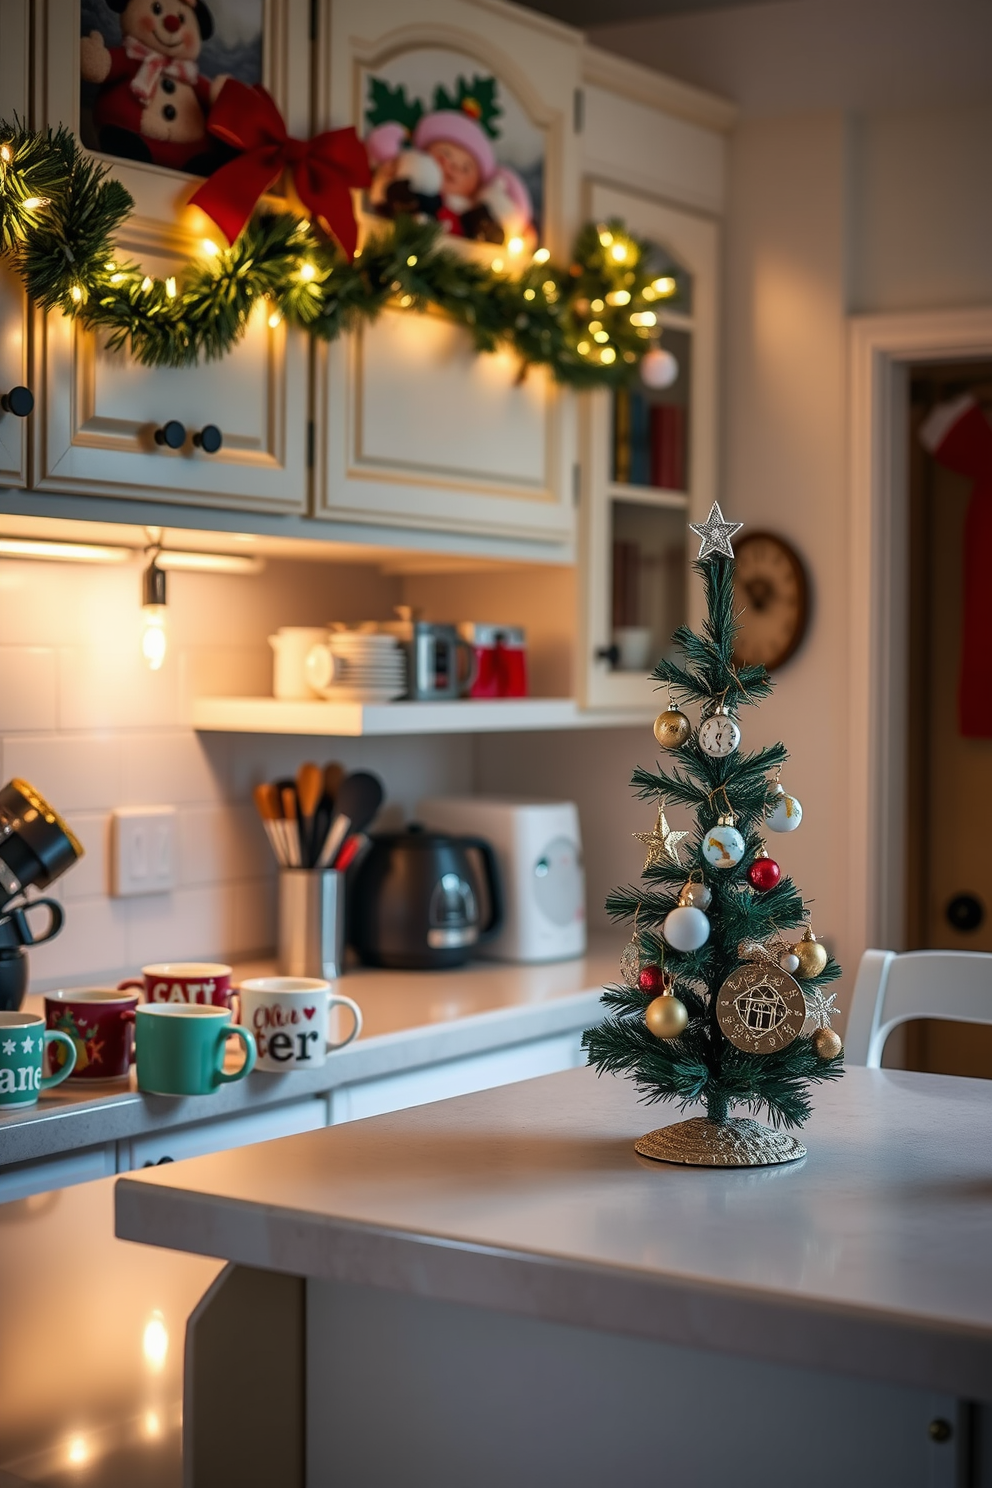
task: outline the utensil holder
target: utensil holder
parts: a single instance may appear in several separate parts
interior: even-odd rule
[[[332,980],[344,975],[345,928],[345,874],[332,869],[289,869],[281,870],[279,878],[278,935],[278,962],[280,975]]]

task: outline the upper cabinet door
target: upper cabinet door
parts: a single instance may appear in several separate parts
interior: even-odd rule
[[[318,41],[317,127],[355,126],[369,144],[376,177],[363,206],[365,232],[374,232],[396,211],[412,211],[443,222],[451,238],[451,250],[511,266],[544,244],[557,256],[566,253],[578,219],[578,176],[574,116],[580,76],[580,36],[571,29],[491,0],[398,0],[322,0]],[[572,537],[575,446],[575,403],[540,369],[522,370],[510,353],[476,355],[467,334],[441,315],[409,313],[396,305],[376,321],[318,352],[316,513],[325,517],[562,543]]]
[[[131,191],[136,209],[118,236],[122,258],[137,260],[150,275],[167,278],[222,237],[202,213],[185,205],[202,177],[221,163],[217,144],[204,125],[223,76],[264,84],[274,96],[292,135],[310,134],[309,6],[306,0],[251,0],[195,7],[177,0],[135,0],[112,9],[106,0],[37,0],[36,12],[36,125],[67,124]],[[307,500],[308,345],[306,336],[269,323],[261,305],[243,341],[225,358],[186,369],[145,368],[124,352],[105,351],[102,337],[84,331],[57,313],[37,318],[40,407],[35,415],[35,488],[154,499],[180,503],[275,511],[301,511]],[[221,431],[221,447],[208,453],[196,438],[207,425]],[[178,38],[180,64],[160,65]],[[168,423],[174,446],[155,437]]]
[[[6,267],[0,266],[0,397],[8,400],[7,409],[0,405],[0,486],[21,487],[27,484],[27,460],[30,417],[22,411],[29,405],[23,391],[10,398],[13,389],[30,389],[27,334],[28,310],[26,297],[16,276]],[[0,0],[0,116],[10,121],[14,114],[26,119],[28,82],[30,74],[28,9],[27,0]]]
[[[627,390],[589,395],[589,417],[584,422],[584,490],[582,536],[584,602],[580,607],[580,684],[583,704],[590,707],[648,706],[660,699],[647,677],[660,657],[669,654],[672,631],[688,618],[688,569],[699,544],[689,542],[688,521],[703,521],[716,494],[717,455],[716,370],[718,227],[714,220],[609,186],[592,184],[588,196],[590,213],[600,222],[618,216],[647,244],[648,264],[659,280],[670,280],[676,292],[657,301],[663,364],[655,357],[651,387],[642,379]]]

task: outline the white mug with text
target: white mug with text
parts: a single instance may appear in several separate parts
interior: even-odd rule
[[[330,984],[322,979],[272,976],[245,980],[239,988],[239,1022],[254,1034],[258,1050],[257,1069],[272,1072],[303,1070],[323,1065],[327,1054],[353,1041],[362,1030],[362,1013],[357,1003],[345,996],[332,992]],[[353,1026],[347,1037],[338,1044],[328,1040],[329,1009],[337,1005],[347,1007],[353,1016]]]

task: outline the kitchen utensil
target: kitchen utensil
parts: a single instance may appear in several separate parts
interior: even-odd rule
[[[458,627],[460,637],[472,647],[476,665],[476,674],[468,693],[472,698],[525,697],[528,693],[526,649],[526,634],[523,627],[465,622]]]
[[[352,939],[364,963],[401,969],[427,969],[462,965],[479,944],[497,933],[502,917],[500,880],[495,856],[488,842],[475,837],[455,837],[411,826],[407,831],[372,838],[371,849],[356,872],[353,901]],[[477,854],[483,869],[481,880],[470,857]],[[484,893],[489,906],[485,918],[480,904]]]
[[[39,1015],[16,1011],[1,1011],[0,1016],[0,1111],[35,1104],[41,1092],[59,1084],[71,1074],[76,1060],[76,1051],[72,1040],[65,1032],[46,1030],[44,1019]],[[66,1051],[64,1068],[43,1077],[42,1068],[45,1048],[57,1043]]]
[[[210,1005],[222,1008],[230,1007],[232,967],[220,963],[190,962],[186,963],[156,963],[143,966],[141,979],[127,979],[118,984],[118,992],[133,988],[143,991],[147,1004]]]
[[[278,964],[282,975],[334,979],[344,974],[345,920],[343,875],[332,869],[290,869],[280,872],[278,902]]]
[[[253,795],[255,804],[273,851],[279,863],[284,865],[288,862],[287,846],[283,827],[281,802],[277,788],[272,783],[264,782],[254,786]]]
[[[68,1035],[74,1044],[76,1061],[70,1077],[75,1081],[90,1083],[126,1078],[133,1058],[134,1016],[140,999],[135,992],[123,993],[111,989],[81,988],[55,991],[46,995],[44,1001],[46,1026]],[[50,1066],[54,1071],[65,1063],[63,1047],[55,1045],[50,1053]]]
[[[363,832],[371,823],[381,805],[384,794],[382,784],[374,774],[359,771],[345,777],[338,791],[331,825],[317,863],[318,867],[333,866],[336,855],[349,832]]]
[[[314,824],[317,810],[323,790],[323,775],[316,763],[306,762],[297,769],[296,789],[300,821],[301,858],[303,865],[308,867],[312,865],[314,854]]]
[[[0,909],[31,884],[39,888],[47,887],[83,855],[84,849],[64,821],[35,788],[23,779],[15,778],[0,789]]]
[[[218,1085],[244,1079],[254,1068],[257,1052],[253,1035],[240,1025],[231,1024],[231,1008],[167,1003],[140,1005],[135,1012],[135,1047],[138,1088],[149,1093],[172,1095],[203,1095],[211,1093]],[[229,1073],[223,1069],[227,1038],[236,1036],[244,1046],[245,1057],[240,1069]]]
[[[295,783],[281,785],[280,792],[283,818],[288,846],[288,864],[294,868],[302,865],[301,838],[298,817],[298,807]]]
[[[316,695],[307,680],[305,669],[306,658],[310,649],[324,638],[326,633],[323,627],[280,627],[274,635],[268,637],[268,642],[273,650],[273,697],[286,700],[311,699]]]
[[[9,903],[0,917],[0,1009],[15,1010],[20,1008],[28,983],[29,967],[24,947],[41,944],[57,935],[65,921],[62,905],[53,899],[40,897],[17,904]],[[31,927],[27,915],[39,909],[46,911],[49,917],[43,933],[38,933]]]
[[[584,955],[586,946],[585,886],[579,817],[575,803],[565,801],[470,796],[426,799],[418,802],[418,817],[431,829],[455,833],[474,829],[494,846],[503,886],[504,914],[502,928],[480,949],[480,954],[499,960],[527,962],[551,961]]]
[[[252,1031],[258,1050],[257,1068],[276,1073],[323,1066],[327,1054],[345,1046],[359,1036],[362,1026],[361,1008],[350,998],[333,992],[325,979],[281,976],[245,980],[240,987],[240,1022]],[[347,1007],[352,1015],[352,1027],[347,1037],[336,1043],[328,1040],[329,1010],[335,1006]]]

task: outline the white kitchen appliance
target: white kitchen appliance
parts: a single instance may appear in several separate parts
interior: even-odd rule
[[[506,961],[539,962],[570,959],[584,954],[586,947],[585,885],[578,812],[574,802],[490,796],[486,797],[434,797],[419,801],[416,816],[429,828],[461,835],[472,835],[486,839],[495,851],[503,886],[504,904],[503,928],[477,951],[479,955]]]

